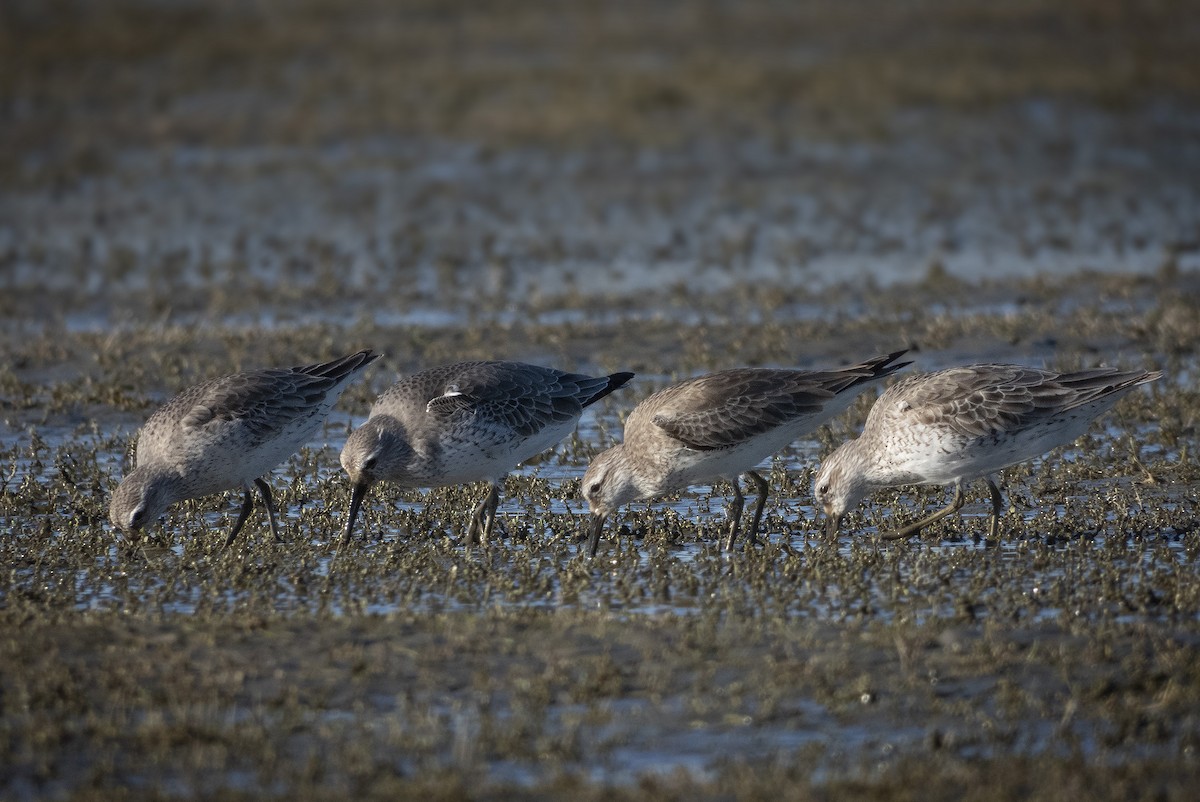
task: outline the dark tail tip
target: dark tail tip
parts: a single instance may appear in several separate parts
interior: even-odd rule
[[[904,367],[912,364],[912,359],[899,364],[897,360],[904,356],[908,352],[908,348],[901,348],[900,351],[894,351],[884,357],[878,357],[869,361],[867,364],[871,366],[875,371],[875,376],[888,376]]]
[[[353,365],[348,369],[355,370],[364,367],[370,364],[383,356],[381,352],[376,352],[372,349],[363,349],[344,358],[348,366]]]
[[[298,365],[289,370],[301,373],[305,373],[309,376],[332,379],[336,382],[354,372],[362,369],[384,355],[375,352],[370,348],[365,348],[360,351],[315,365]]]
[[[890,373],[912,364],[911,360],[900,363],[892,364],[898,359],[908,353],[910,349],[906,348],[888,354],[873,361],[877,363],[877,369],[885,369]]]
[[[382,354],[369,349],[364,349],[354,353],[325,363],[293,369],[305,372],[313,376],[327,378],[336,381],[364,368],[372,362],[380,358]]]
[[[908,353],[909,349],[903,349],[865,361],[861,367],[871,372],[858,381],[863,382],[872,381],[889,376],[905,367],[911,365],[913,361],[895,362],[898,358]]]
[[[581,406],[586,407],[605,397],[614,391],[623,387],[636,375],[631,372],[619,372],[606,376],[608,380],[606,384],[591,396],[582,402]]]
[[[609,382],[609,390],[615,390],[623,387],[636,375],[631,372],[617,372],[608,376]]]

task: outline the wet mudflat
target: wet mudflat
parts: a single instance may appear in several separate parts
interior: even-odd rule
[[[1061,788],[1105,798],[1184,796],[1197,780],[1200,733],[1200,471],[1195,454],[1194,329],[1169,310],[1196,297],[1189,276],[1110,281],[1103,290],[1064,288],[1001,315],[958,308],[948,317],[900,308],[865,319],[739,326],[727,320],[694,327],[644,321],[637,343],[620,335],[628,325],[458,327],[413,333],[409,326],[331,334],[325,326],[208,333],[167,326],[117,337],[60,330],[8,340],[17,368],[10,376],[3,461],[3,666],[5,794],[15,798],[88,796],[126,789],[137,795],[246,794],[483,797],[511,795],[758,796],[804,787],[824,796],[921,793],[951,798],[981,783],[983,798],[1054,797]],[[1068,450],[1005,472],[1004,538],[988,544],[986,492],[981,488],[962,514],[909,543],[877,544],[872,534],[943,500],[935,490],[881,494],[856,514],[838,541],[824,540],[808,487],[818,458],[862,424],[870,399],[773,461],[764,546],[727,554],[718,549],[726,490],[718,486],[630,509],[593,561],[579,553],[587,528],[577,484],[589,457],[619,434],[622,413],[668,378],[670,361],[684,374],[725,363],[836,364],[846,336],[857,357],[902,328],[921,368],[939,368],[967,347],[989,359],[1027,348],[1026,359],[1064,365],[1088,362],[1105,336],[1123,343],[1118,359],[1167,368],[1168,380],[1128,399]],[[349,494],[336,451],[395,369],[425,361],[417,341],[464,357],[536,353],[530,343],[554,342],[555,362],[585,364],[594,342],[606,342],[602,369],[638,362],[646,377],[587,416],[577,436],[508,479],[500,510],[504,534],[493,548],[468,550],[461,540],[479,488],[374,491],[349,550],[335,554]],[[159,529],[165,543],[139,547],[114,537],[106,522],[107,498],[125,468],[131,434],[168,387],[210,369],[218,352],[235,364],[279,361],[289,348],[320,355],[361,341],[400,353],[351,389],[317,441],[270,477],[289,542],[274,544],[259,510],[233,550],[218,552],[238,506],[233,493],[177,506]],[[1037,321],[1058,330],[1068,307],[1079,311],[1052,347]],[[682,341],[698,330],[714,352],[693,353]],[[913,302],[932,303],[939,291],[913,287]],[[55,365],[59,381],[23,382]]]
[[[539,4],[158,3],[126,1],[85,7],[55,1],[6,4],[0,38],[0,532],[0,798],[648,798],[1191,799],[1200,783],[1200,364],[1198,32],[1169,4],[969,3],[761,4]],[[987,489],[975,488],[964,511],[910,542],[877,544],[874,534],[946,501],[938,489],[881,493],[848,518],[838,541],[824,539],[809,488],[818,460],[861,427],[873,394],[772,461],[762,547],[719,551],[727,487],[703,487],[621,513],[592,561],[579,554],[587,525],[578,480],[636,402],[672,379],[736,365],[831,366],[906,347],[921,371],[988,359],[1068,369],[1098,364],[1163,369],[1165,379],[1131,395],[1071,447],[1004,472],[1003,538],[987,543]],[[512,358],[589,372],[637,371],[636,381],[586,414],[576,435],[509,477],[501,499],[502,535],[490,549],[465,549],[462,533],[481,489],[373,490],[351,546],[335,554],[350,494],[336,453],[396,372],[472,358]],[[234,493],[179,504],[143,545],[113,535],[107,499],[130,463],[133,434],[154,408],[184,386],[237,369],[311,362],[365,347],[384,351],[309,446],[269,476],[288,542],[275,544],[257,508],[234,549],[218,552],[240,502]]]

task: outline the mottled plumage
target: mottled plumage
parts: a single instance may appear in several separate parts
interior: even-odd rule
[[[293,368],[250,371],[214,379],[184,390],[152,415],[139,433],[134,470],[121,481],[110,502],[110,520],[118,529],[136,531],[157,520],[172,503],[240,487],[244,490],[243,508],[224,545],[233,543],[252,507],[251,484],[257,486],[268,509],[271,531],[279,538],[269,487],[261,478],[312,439],[349,382],[379,356],[366,350],[329,362]]]
[[[632,372],[593,377],[523,363],[490,361],[456,363],[433,368],[400,379],[377,399],[366,422],[351,435],[343,449],[340,460],[354,487],[342,543],[349,541],[362,499],[374,481],[389,481],[408,488],[449,486],[485,480],[490,491],[472,514],[467,537],[472,543],[481,534],[485,542],[490,536],[499,500],[498,484],[515,466],[550,448],[573,431],[584,409],[631,380]]]
[[[843,515],[874,489],[913,484],[954,484],[955,494],[951,505],[886,537],[908,537],[930,523],[957,511],[963,505],[962,483],[985,477],[994,503],[990,535],[996,538],[1002,499],[991,474],[1079,438],[1097,416],[1107,410],[1134,387],[1162,377],[1159,371],[1123,371],[1106,367],[1066,373],[1005,364],[981,364],[904,377],[883,394],[871,409],[862,436],[841,446],[825,460],[813,483],[816,500],[827,514],[829,532],[836,533]]]
[[[737,535],[744,498],[737,480],[743,474],[755,483],[759,496],[749,538],[754,543],[768,489],[767,483],[753,468],[778,450],[843,411],[866,385],[889,375],[910,363],[894,363],[906,351],[900,351],[853,366],[829,371],[812,371],[740,368],[703,375],[664,388],[640,402],[625,421],[624,441],[595,457],[583,478],[583,492],[593,516],[589,551],[594,556],[606,518],[623,504],[656,497],[697,483],[723,478],[733,486],[735,496],[729,510],[730,525],[726,548],[731,548]]]

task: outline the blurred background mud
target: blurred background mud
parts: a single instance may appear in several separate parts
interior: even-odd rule
[[[235,315],[268,322],[313,313],[429,323],[616,304],[684,311],[713,298],[726,311],[733,292],[748,312],[765,296],[798,296],[840,283],[870,290],[944,274],[983,283],[1035,276],[1060,278],[1091,271],[1144,274],[1200,265],[1200,21],[1185,2],[888,2],[407,2],[115,0],[109,3],[13,0],[0,9],[0,274],[2,312],[95,327],[181,313],[219,321]]]

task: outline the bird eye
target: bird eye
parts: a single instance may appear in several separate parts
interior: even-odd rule
[[[601,487],[601,482],[593,482],[589,487],[587,493],[590,496],[594,496],[600,493]]]
[[[369,456],[363,461],[362,466],[363,469],[368,470],[372,469],[376,463],[377,459],[378,458],[374,455]]]
[[[136,508],[133,512],[130,518],[130,526],[136,528],[140,526],[144,518],[145,512],[144,508]]]
[[[830,486],[828,482],[824,482],[818,487],[817,492],[818,494],[823,496],[827,494],[830,490]]]

